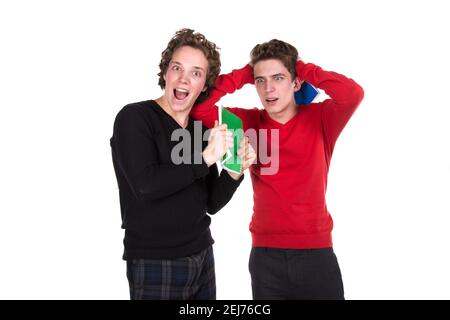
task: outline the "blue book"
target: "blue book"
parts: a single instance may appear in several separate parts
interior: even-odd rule
[[[305,80],[302,84],[301,88],[296,92],[295,93],[295,100],[297,105],[308,104],[309,104],[319,95],[319,91],[313,86],[307,82]]]

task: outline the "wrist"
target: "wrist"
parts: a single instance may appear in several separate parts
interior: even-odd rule
[[[236,181],[240,179],[240,178],[243,174],[244,173],[240,173],[240,174],[228,171],[227,172],[230,176],[232,179],[236,180]]]
[[[210,154],[210,153],[205,150],[205,151],[202,152],[202,156],[204,161],[207,165],[209,167],[215,163],[215,162],[213,158]]]
[[[246,84],[250,84],[254,83],[253,71],[253,67],[249,64],[246,64],[241,70],[243,73],[243,83]]]

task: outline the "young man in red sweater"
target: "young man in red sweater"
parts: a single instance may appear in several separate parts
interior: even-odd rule
[[[251,53],[251,63],[243,68],[219,77],[209,99],[195,106],[190,113],[193,118],[202,120],[205,125],[211,127],[217,118],[217,111],[214,105],[221,97],[240,88],[247,83],[254,83],[264,109],[227,108],[242,119],[245,132],[256,130],[257,134],[249,135],[258,152],[258,161],[250,167],[254,196],[254,210],[250,228],[253,243],[249,262],[254,299],[344,299],[343,283],[337,259],[333,251],[331,234],[333,222],[327,208],[325,198],[328,172],[334,146],[340,133],[363,98],[363,90],[356,82],[338,73],[326,71],[315,65],[298,60],[298,51],[290,44],[275,39],[255,46]],[[322,102],[305,105],[296,105],[293,93],[300,89],[302,81],[306,81],[314,86],[324,90],[330,98]],[[263,158],[262,149],[269,150],[269,161]]]

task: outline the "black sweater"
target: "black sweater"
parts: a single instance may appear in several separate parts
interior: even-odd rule
[[[206,213],[213,214],[217,212],[229,201],[242,180],[243,176],[237,181],[233,180],[226,171],[222,170],[220,178],[215,164],[208,168],[201,155],[202,150],[206,147],[207,142],[200,140],[194,143],[193,139],[202,139],[194,136],[194,122],[191,118],[185,130],[154,101],[152,100],[127,105],[118,114],[115,121],[111,141],[113,164],[119,187],[122,226],[125,230],[124,247],[124,259],[170,259],[184,257],[197,253],[211,245],[213,241],[209,228],[211,219]],[[191,156],[188,163],[174,164],[171,159],[172,148],[182,141],[171,141],[172,132],[177,129],[190,131]],[[202,135],[207,128],[201,126]],[[197,165],[195,160],[202,162]]]

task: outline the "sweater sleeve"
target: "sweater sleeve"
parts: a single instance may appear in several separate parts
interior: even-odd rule
[[[238,187],[244,178],[244,174],[237,180],[235,180],[228,174],[226,170],[222,170],[219,177],[217,166],[214,165],[210,167],[210,173],[207,178],[208,195],[207,206],[207,212],[210,214],[215,214],[229,202]]]
[[[325,91],[330,98],[322,102],[322,125],[324,130],[324,134],[329,147],[329,151],[333,150],[336,141],[339,135],[362,100],[364,96],[364,90],[353,80],[335,72],[325,71],[321,68],[311,63],[306,64],[302,61],[298,61],[297,66],[298,77]]]
[[[202,164],[162,164],[158,163],[158,151],[154,139],[154,135],[148,122],[141,114],[139,110],[128,106],[121,111],[116,118],[114,126],[112,144],[114,148],[119,166],[136,197],[140,199],[147,197],[153,200],[159,199],[174,193],[190,185],[194,180],[205,176],[209,173],[209,169],[201,155],[196,155],[202,160]],[[191,159],[195,159],[194,154]]]
[[[194,120],[201,120],[206,127],[211,128],[214,126],[214,121],[218,119],[218,115],[216,103],[224,96],[242,88],[246,84],[253,83],[252,67],[247,64],[246,66],[240,69],[236,69],[228,74],[221,75],[217,78],[215,88],[212,89],[208,98],[204,101],[194,106],[189,114]],[[234,112],[237,110],[232,110],[230,111]],[[237,107],[232,109],[238,109]]]

